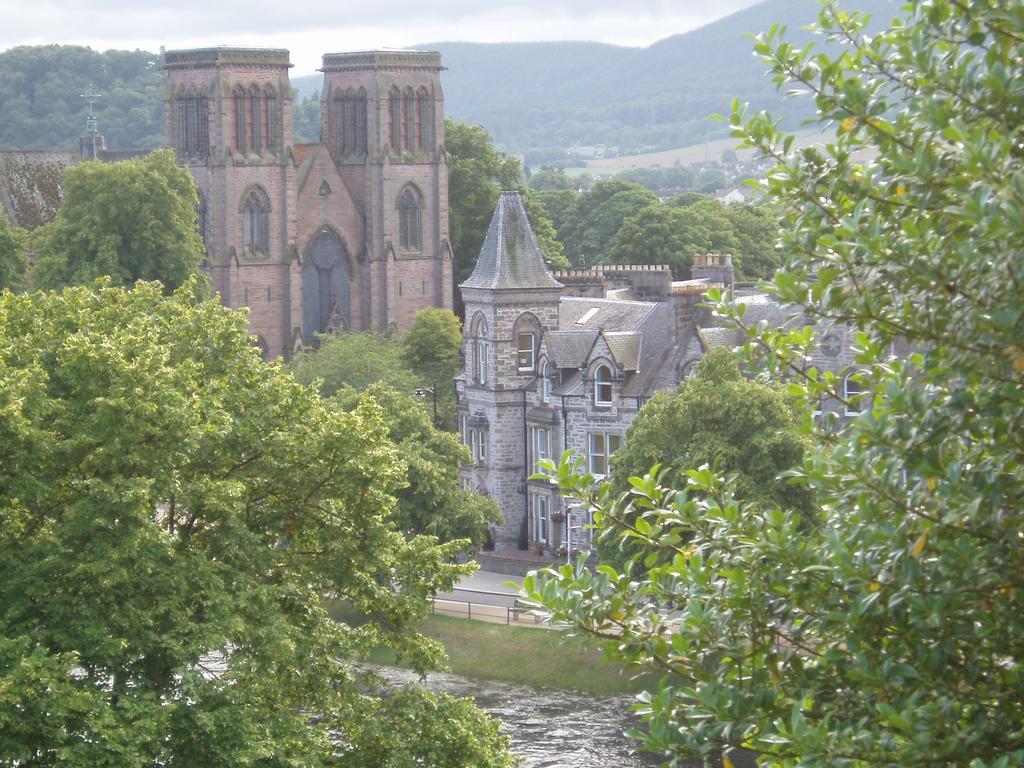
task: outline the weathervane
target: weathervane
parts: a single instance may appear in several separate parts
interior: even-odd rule
[[[89,111],[86,121],[86,127],[87,133],[92,134],[98,133],[97,120],[93,110],[94,102],[102,95],[95,91],[93,84],[90,83],[85,93],[80,96],[88,101]]]

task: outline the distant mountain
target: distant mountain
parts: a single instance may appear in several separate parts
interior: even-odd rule
[[[820,6],[816,0],[768,0],[693,31],[669,37],[643,49],[595,43],[516,43],[492,44],[441,42],[417,46],[440,51],[447,70],[443,77],[447,114],[458,120],[483,124],[504,149],[521,152],[535,148],[606,144],[630,153],[682,146],[728,135],[725,124],[707,119],[713,113],[727,114],[733,96],[750,103],[752,109],[766,108],[794,123],[812,111],[809,100],[783,100],[765,73],[766,66],[753,55],[750,35],[766,31],[774,22],[789,27],[789,39],[807,40],[810,36],[799,29],[814,20]],[[858,9],[874,14],[876,25],[885,24],[898,14],[898,0],[855,0]]]
[[[789,27],[791,40],[808,39],[799,29],[816,18],[818,0],[768,0],[689,33],[672,36],[643,49],[584,42],[485,44],[441,41],[416,47],[440,50],[447,70],[443,77],[447,114],[458,120],[484,125],[503,149],[519,152],[545,148],[566,149],[575,145],[608,145],[628,154],[690,145],[727,135],[726,125],[706,119],[712,113],[727,113],[732,97],[750,102],[753,109],[766,108],[793,123],[810,113],[810,100],[782,100],[764,72],[766,67],[752,55],[752,42],[746,35],[767,30],[775,22]],[[162,145],[165,81],[159,55],[142,51],[94,51],[79,46],[21,46],[0,53],[0,147],[75,147],[84,126],[86,106],[80,95],[90,82],[103,94],[95,108],[109,148],[146,148]],[[315,103],[296,110],[296,135],[300,141],[316,141],[319,122]],[[842,0],[874,14],[879,25],[897,15],[899,0]],[[300,94],[309,95],[321,88],[321,74],[292,79]]]

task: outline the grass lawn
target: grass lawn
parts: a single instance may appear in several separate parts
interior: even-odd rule
[[[495,624],[439,615],[430,615],[420,624],[419,631],[442,642],[449,656],[451,671],[464,677],[502,681],[539,687],[551,687],[582,691],[599,695],[632,693],[656,683],[649,675],[636,681],[622,665],[602,661],[600,650],[590,647],[579,638],[568,638],[558,631]],[[395,658],[388,648],[379,648],[370,660],[382,664],[394,664]],[[329,610],[340,618],[345,614],[339,606],[330,606]]]

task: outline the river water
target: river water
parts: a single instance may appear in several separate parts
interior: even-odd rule
[[[502,721],[502,731],[511,738],[511,749],[522,761],[522,768],[647,768],[661,764],[655,755],[635,752],[632,741],[623,733],[638,723],[629,710],[633,697],[596,697],[563,690],[535,688],[488,681],[478,681],[442,673],[430,673],[424,685],[432,690],[442,690],[453,695],[472,697],[480,708]],[[393,683],[419,682],[414,672],[382,666],[379,673]]]

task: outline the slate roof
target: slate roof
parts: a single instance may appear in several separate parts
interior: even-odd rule
[[[579,368],[585,363],[596,339],[598,334],[598,330],[579,330],[577,331],[555,331],[547,333],[547,349],[556,368]]]
[[[531,228],[519,192],[501,192],[499,199],[473,273],[459,287],[490,290],[515,289],[562,288],[545,266],[536,238]]]
[[[604,332],[604,338],[616,362],[626,371],[638,371],[642,340],[642,334],[638,332]]]
[[[657,305],[651,302],[624,301],[579,297],[562,297],[560,304],[559,317],[560,330],[566,331],[604,328],[607,331],[629,331],[636,330]],[[587,314],[592,309],[597,309],[595,313]]]
[[[55,219],[62,197],[64,171],[80,161],[79,152],[66,151],[25,151],[14,150],[0,152],[0,206],[14,225],[32,229]]]
[[[733,328],[715,327],[697,328],[698,335],[705,351],[710,351],[712,348],[721,347],[731,348],[741,343],[740,332]]]

